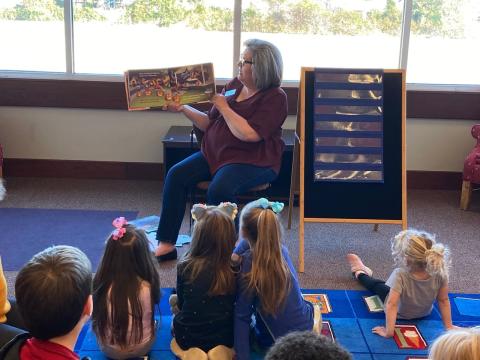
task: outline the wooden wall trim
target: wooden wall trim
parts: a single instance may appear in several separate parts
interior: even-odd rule
[[[7,106],[74,108],[126,110],[124,82],[45,79],[0,78],[0,105]],[[467,92],[432,91],[411,90],[407,92],[407,118],[447,119],[457,119],[476,120],[480,119],[480,93]],[[292,87],[283,88],[288,96],[289,115],[296,115],[297,108],[298,88]],[[202,110],[208,109],[208,105],[204,104],[197,107]],[[221,86],[216,86],[219,91]]]
[[[4,167],[3,172],[5,177],[45,177],[68,178],[110,179],[129,180],[163,180],[163,163],[113,162],[69,160],[20,159],[8,158],[4,160]],[[407,189],[416,189],[453,190],[460,191],[462,182],[462,172],[430,171],[407,171]]]

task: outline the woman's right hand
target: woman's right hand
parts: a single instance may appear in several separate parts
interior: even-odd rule
[[[179,112],[183,112],[183,105],[177,102],[169,102],[161,108],[163,109],[161,110],[168,111],[177,113]]]

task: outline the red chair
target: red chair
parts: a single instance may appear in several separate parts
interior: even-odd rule
[[[467,210],[469,205],[472,191],[472,184],[480,184],[480,123],[472,126],[471,132],[472,136],[477,139],[477,143],[470,153],[469,153],[464,162],[463,179],[460,207],[463,210]]]

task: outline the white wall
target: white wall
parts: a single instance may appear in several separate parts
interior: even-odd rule
[[[131,112],[112,110],[97,110],[19,107],[0,107],[0,139],[6,158],[79,160],[133,162],[163,162],[163,150],[161,140],[171,125],[189,125],[188,121],[182,115],[154,111]],[[407,123],[407,169],[429,171],[462,171],[464,158],[474,145],[474,140],[470,134],[470,128],[476,121],[409,119]],[[296,116],[289,116],[284,128],[295,128]]]

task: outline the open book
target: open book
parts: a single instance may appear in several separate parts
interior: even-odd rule
[[[166,108],[169,102],[177,102],[181,104],[191,104],[209,101],[215,92],[215,81],[212,63],[207,63],[158,69],[129,70],[125,72],[125,85],[128,110],[143,110],[155,108]]]

